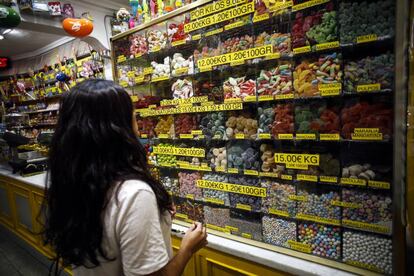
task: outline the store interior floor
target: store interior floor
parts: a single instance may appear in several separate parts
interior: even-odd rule
[[[36,251],[30,246],[15,236],[8,230],[2,226],[0,226],[0,275],[9,276],[47,276],[48,274],[51,263],[47,258]],[[68,276],[70,275],[62,271],[61,276]]]

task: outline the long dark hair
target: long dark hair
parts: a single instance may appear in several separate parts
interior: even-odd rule
[[[51,144],[49,155],[49,168],[45,207],[46,220],[44,229],[45,243],[50,244],[57,254],[55,261],[62,260],[65,266],[69,265],[93,267],[100,265],[98,257],[102,256],[105,260],[109,260],[101,246],[103,231],[102,213],[109,201],[109,193],[117,192],[119,185],[115,188],[116,184],[131,179],[137,179],[145,181],[154,191],[160,212],[171,209],[171,199],[164,187],[152,177],[147,166],[145,150],[138,140],[132,127],[133,113],[133,105],[129,96],[125,90],[111,81],[101,80],[87,80],[73,87],[70,92],[62,96],[58,122]]]

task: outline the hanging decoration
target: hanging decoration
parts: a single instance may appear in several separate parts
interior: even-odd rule
[[[137,0],[129,0],[129,3],[132,9],[132,16],[137,16],[138,7],[139,5],[139,1]]]
[[[74,18],[67,18],[62,22],[63,28],[69,35],[76,37],[84,37],[89,35],[93,30],[93,24],[90,20],[83,18],[78,19]]]
[[[20,16],[14,9],[1,5],[0,6],[0,28],[12,28],[16,27],[20,24],[21,20]]]

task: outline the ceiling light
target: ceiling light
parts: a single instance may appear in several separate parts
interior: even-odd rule
[[[13,29],[7,29],[3,31],[3,35],[10,33],[12,30]]]
[[[3,40],[4,38],[4,36],[2,35],[0,35],[0,40]]]

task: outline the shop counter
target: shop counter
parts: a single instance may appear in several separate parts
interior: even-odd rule
[[[236,240],[227,239],[210,233],[208,239],[208,246],[196,253],[187,266],[184,275],[286,275],[294,274],[301,275],[335,275],[339,276],[352,274],[305,260],[242,243]],[[9,169],[0,166],[0,222],[14,233],[43,254],[49,257],[54,253],[48,247],[44,246],[38,234],[41,230],[39,221],[43,218],[37,217],[44,197],[46,173],[25,177],[12,174]],[[180,240],[187,227],[177,224],[173,224],[172,231],[172,243],[174,251],[179,250]]]

